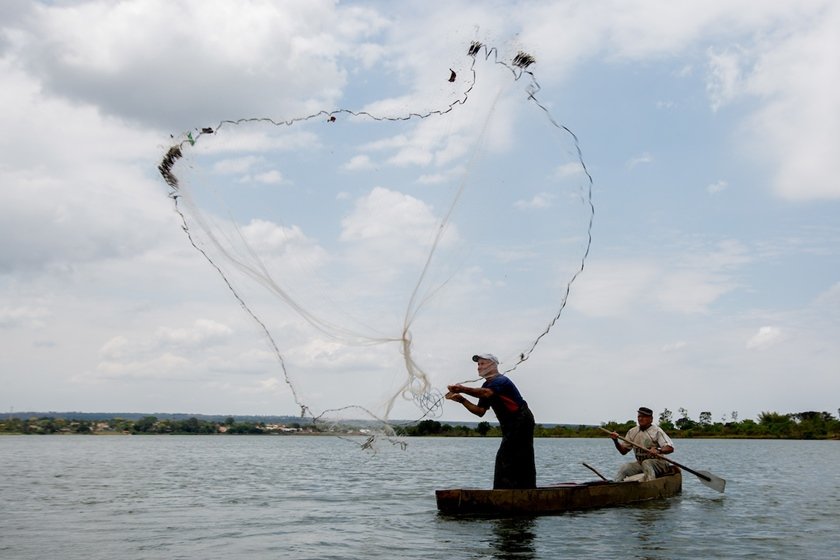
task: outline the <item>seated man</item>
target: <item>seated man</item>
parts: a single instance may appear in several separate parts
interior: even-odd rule
[[[626,445],[619,440],[616,431],[610,434],[618,451],[623,455],[627,454],[631,449],[635,451],[636,461],[624,464],[618,471],[615,480],[621,481],[631,476],[644,473],[643,480],[653,480],[658,476],[666,473],[670,468],[670,464],[657,456],[674,452],[673,444],[668,435],[657,426],[653,424],[653,413],[651,409],[646,407],[639,407],[637,417],[638,425],[628,431],[625,439],[640,446],[649,451],[644,451],[637,447]]]

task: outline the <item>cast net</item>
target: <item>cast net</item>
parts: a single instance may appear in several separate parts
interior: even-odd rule
[[[307,115],[235,118],[188,130],[168,149],[159,166],[190,244],[205,258],[265,340],[272,360],[263,373],[276,383],[278,414],[293,409],[303,418],[328,428],[361,419],[370,434],[392,436],[394,424],[440,416],[446,384],[475,375],[470,356],[477,352],[496,352],[507,374],[523,366],[562,315],[574,281],[583,270],[590,246],[593,215],[592,184],[576,136],[549,111],[532,68],[535,60],[525,52],[503,61],[496,50],[474,41],[456,59],[440,64],[440,79],[411,94],[368,99],[354,108],[317,108]]]

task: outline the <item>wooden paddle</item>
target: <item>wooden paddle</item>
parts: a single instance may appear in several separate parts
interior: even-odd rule
[[[640,449],[657,457],[669,462],[694,475],[700,479],[701,483],[719,492],[723,493],[725,488],[726,481],[707,471],[696,471],[681,464],[665,456],[651,451],[619,435],[617,438],[632,446]],[[611,435],[613,432],[602,427],[599,429]]]

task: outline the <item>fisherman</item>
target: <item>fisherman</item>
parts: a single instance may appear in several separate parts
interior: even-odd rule
[[[668,472],[670,464],[659,456],[672,453],[674,449],[672,441],[666,433],[653,423],[653,411],[646,407],[640,407],[637,412],[638,425],[628,431],[625,439],[636,444],[642,448],[626,445],[619,440],[619,435],[615,432],[610,433],[616,448],[623,456],[631,450],[635,451],[636,461],[626,463],[619,468],[615,481],[622,481],[628,477],[639,474],[644,473],[643,480],[648,481]]]
[[[474,415],[481,417],[491,408],[498,419],[502,433],[502,440],[496,456],[493,489],[528,488],[536,488],[536,474],[533,442],[535,423],[534,417],[514,383],[506,376],[501,374],[498,369],[499,361],[493,354],[476,354],[471,359],[476,363],[479,376],[485,380],[481,388],[468,387],[460,384],[449,385],[446,398],[460,403]],[[465,398],[464,394],[477,398],[477,404]]]

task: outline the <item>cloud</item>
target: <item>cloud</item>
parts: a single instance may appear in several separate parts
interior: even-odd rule
[[[783,340],[783,333],[778,327],[770,326],[763,326],[746,342],[746,348],[752,350],[763,350],[774,346]]]
[[[780,197],[792,200],[835,200],[840,198],[840,161],[834,154],[840,153],[840,104],[836,103],[840,86],[840,68],[834,55],[840,48],[840,36],[835,32],[840,24],[840,6],[831,1],[810,2],[807,10],[792,2],[747,2],[734,11],[731,2],[717,1],[694,5],[681,3],[667,4],[637,0],[605,13],[600,5],[554,4],[536,7],[526,13],[530,23],[522,27],[521,42],[540,46],[535,54],[544,80],[561,82],[575,67],[588,65],[594,59],[615,60],[624,63],[660,59],[673,60],[714,37],[714,45],[706,50],[707,94],[711,110],[719,114],[734,103],[748,103],[755,108],[740,118],[741,133],[731,141],[770,171],[772,188]],[[557,34],[557,21],[563,21],[564,33]],[[651,162],[643,157],[634,164]]]
[[[179,348],[188,347],[199,347],[209,344],[215,344],[230,337],[233,331],[230,327],[216,321],[205,319],[197,319],[190,328],[182,328],[160,327],[155,334],[156,342],[162,346]]]
[[[32,271],[140,253],[166,236],[161,226],[167,218],[163,210],[169,204],[144,167],[159,156],[159,138],[149,132],[130,127],[115,119],[103,117],[94,106],[72,103],[43,93],[38,83],[5,59],[0,59],[0,71],[5,77],[0,93],[0,106],[14,109],[0,111],[0,127],[4,132],[0,140],[3,163],[0,170],[0,238],[17,241],[0,246],[0,273],[26,268]],[[130,227],[123,215],[131,215]],[[55,133],[60,123],[61,133]]]
[[[266,220],[252,219],[249,223],[241,227],[242,238],[248,248],[257,258],[273,260],[282,257],[286,263],[306,262],[309,267],[316,266],[326,261],[328,257],[325,249],[320,246],[317,241],[306,236],[302,229],[298,226],[283,227]]]
[[[554,177],[557,179],[564,179],[570,177],[579,175],[584,172],[579,162],[571,162],[558,166],[554,173]]]
[[[614,261],[612,262],[589,262],[586,273],[586,282],[575,286],[575,294],[570,300],[571,307],[590,316],[599,317],[618,316],[633,313],[637,306],[644,306],[645,294],[651,290],[658,273],[657,266],[640,261]]]
[[[213,320],[203,319],[196,319],[190,327],[159,327],[150,338],[133,340],[123,335],[116,335],[103,344],[100,350],[100,356],[109,361],[126,361],[135,362],[157,356],[167,352],[179,352],[198,349],[210,344],[214,345],[228,338],[233,334],[233,330],[228,326]]]
[[[74,381],[85,383],[94,383],[109,380],[132,378],[144,380],[188,378],[194,376],[194,367],[190,360],[181,356],[169,353],[164,354],[140,361],[114,361],[104,360],[97,364],[95,371],[86,374],[75,376]]]
[[[826,290],[817,296],[816,300],[817,306],[835,306],[840,308],[840,282],[836,282]]]
[[[5,306],[0,308],[0,329],[6,329],[17,328],[27,325],[37,327],[45,324],[45,320],[51,313],[44,307],[17,306],[13,307]]]
[[[448,175],[444,173],[434,173],[432,174],[424,174],[419,177],[417,181],[420,184],[427,184],[429,185],[446,183],[449,179]]]
[[[639,165],[653,163],[653,157],[647,152],[632,158],[626,164],[629,169],[631,169]]]
[[[723,295],[735,289],[735,284],[723,275],[694,270],[666,271],[656,283],[656,294],[655,299],[662,308],[670,311],[688,314],[708,313],[711,305],[717,301]]]
[[[182,327],[161,326],[150,336],[137,336],[115,335],[106,341],[99,350],[100,361],[94,370],[75,377],[77,382],[97,382],[108,379],[134,378],[139,379],[166,379],[195,377],[214,363],[221,347],[231,340],[235,332],[227,325],[210,319],[197,319],[190,326]]]
[[[372,169],[374,166],[369,156],[364,154],[360,154],[353,157],[346,163],[344,164],[343,168],[350,171],[367,170]]]
[[[381,99],[364,106],[363,110],[376,118],[403,119],[409,115],[414,115],[413,126],[402,128],[390,136],[366,143],[359,147],[360,152],[382,152],[382,162],[390,166],[406,168],[432,166],[439,168],[446,166],[460,167],[467,156],[503,153],[511,148],[514,136],[513,132],[522,98],[519,83],[511,87],[509,70],[479,58],[476,63],[484,76],[483,81],[469,91],[469,104],[464,104],[463,84],[440,86],[448,83],[439,76],[428,79],[428,73],[437,66],[427,59],[429,51],[427,45],[422,48],[426,54],[422,59],[410,56],[410,69],[414,77],[411,94]],[[400,43],[389,56],[392,61],[403,53],[404,44]],[[456,45],[449,55],[463,51],[464,45]],[[425,172],[426,183],[436,175]],[[416,119],[417,115],[427,115],[431,118]],[[358,163],[367,164],[366,159],[359,159]],[[399,60],[400,66],[408,63],[404,60]]]
[[[514,207],[521,210],[534,209],[540,209],[549,208],[554,195],[547,193],[538,193],[529,200],[518,200],[514,203]]]
[[[264,158],[252,155],[233,158],[226,158],[218,161],[213,164],[212,168],[214,172],[225,174],[239,174],[248,171],[258,164],[263,162]]]
[[[712,110],[716,112],[724,105],[734,99],[741,93],[743,77],[741,68],[743,53],[739,52],[716,52],[714,48],[710,48],[708,55],[709,76],[706,87],[707,93],[710,99]]]
[[[439,229],[441,219],[430,205],[410,195],[381,187],[375,187],[366,194],[356,199],[352,209],[341,221],[340,244],[333,255],[340,260],[341,270],[331,274],[343,286],[336,295],[346,297],[353,293],[358,296],[346,304],[346,308],[362,305],[367,308],[350,314],[385,312],[389,313],[402,307],[403,302],[395,303],[390,299],[402,291],[400,286],[405,287],[417,281],[416,273],[427,258]],[[450,223],[441,233],[436,252],[439,257],[459,242],[459,230],[455,223]]]
[[[667,344],[662,347],[662,351],[666,353],[679,351],[687,347],[687,343],[684,341],[678,341],[673,343]]]
[[[380,187],[375,187],[365,196],[357,199],[353,212],[342,220],[342,231],[339,238],[344,242],[363,245],[365,254],[373,254],[376,260],[385,259],[392,262],[401,263],[413,261],[425,255],[439,221],[430,207],[420,200],[408,195]],[[444,244],[453,242],[457,235],[456,230],[452,225],[442,240]]]
[[[681,315],[709,315],[713,305],[723,296],[741,287],[735,278],[738,271],[752,261],[748,250],[737,242],[725,241],[709,246],[704,245],[688,247],[678,245],[673,254],[666,254],[659,258],[626,255],[621,259],[589,261],[585,273],[585,282],[576,285],[569,305],[587,315],[599,317],[626,315],[654,310]]]
[[[840,199],[840,161],[834,155],[840,152],[840,138],[836,133],[840,123],[840,106],[835,102],[840,88],[840,70],[832,53],[840,47],[840,37],[836,32],[840,19],[840,5],[826,4],[817,16],[801,22],[796,31],[756,40],[749,50],[743,49],[723,54],[710,53],[710,91],[712,107],[717,110],[736,100],[748,99],[757,104],[755,110],[743,123],[741,144],[745,151],[773,170],[773,188],[780,197],[793,200]]]
[[[376,59],[376,49],[365,48],[365,39],[383,30],[387,20],[369,8],[336,6],[333,2],[315,1],[298,4],[250,2],[246,9],[216,2],[210,10],[205,2],[190,0],[174,4],[160,0],[130,0],[118,3],[90,2],[38,7],[31,12],[26,27],[17,27],[10,44],[25,66],[40,77],[47,89],[82,103],[94,103],[107,112],[174,131],[213,124],[224,118],[302,114],[317,106],[330,106],[339,96],[346,77],[336,59],[358,56],[368,65]],[[84,31],[89,21],[97,21],[96,32]],[[249,115],[240,115],[241,107],[249,107]]]
[[[250,121],[232,124],[219,129],[212,135],[203,135],[195,139],[195,145],[184,149],[189,154],[193,153],[203,156],[224,157],[213,162],[211,167],[221,163],[218,171],[224,173],[240,172],[251,169],[265,160],[263,155],[257,156],[249,155],[230,158],[228,154],[252,153],[257,152],[261,154],[304,150],[317,151],[322,147],[318,136],[313,131],[304,129],[289,129],[284,123],[279,125],[261,120],[254,122]]]
[[[265,172],[257,174],[253,177],[253,180],[260,183],[269,184],[281,184],[285,182],[285,181],[281,172],[277,170],[270,170]]]
[[[715,195],[727,189],[728,187],[728,182],[724,180],[719,180],[706,186],[706,190],[710,195]]]

